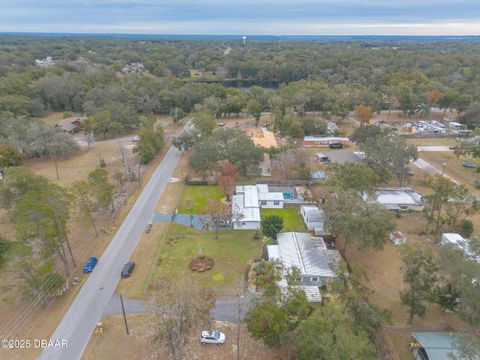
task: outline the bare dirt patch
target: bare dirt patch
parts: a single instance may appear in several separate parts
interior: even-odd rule
[[[58,160],[59,179],[58,183],[62,185],[68,185],[76,181],[86,179],[89,173],[100,166],[100,159],[104,160],[110,173],[114,173],[122,168],[122,163],[119,145],[115,143],[99,143],[94,146],[83,150],[69,159],[65,160]],[[26,162],[26,166],[36,173],[46,177],[53,182],[57,182],[55,164],[53,160],[47,159],[30,159]]]
[[[408,325],[408,308],[401,303],[400,293],[404,288],[402,268],[403,264],[399,248],[388,240],[382,251],[362,251],[356,248],[350,247],[347,253],[348,262],[352,265],[357,263],[365,267],[369,275],[374,293],[368,296],[371,302],[381,307],[391,311],[393,324],[387,328],[393,343],[401,359],[410,359],[410,353],[408,348],[410,332],[428,329],[438,331],[455,328],[464,330],[465,326],[456,314],[443,312],[436,304],[427,304],[427,312],[424,318],[415,317],[412,325]],[[405,214],[396,221],[396,230],[400,231],[407,237],[407,243],[421,249],[431,248],[434,252],[438,249],[424,234],[428,225],[423,215],[418,213]]]
[[[191,260],[189,264],[189,269],[195,272],[197,272],[201,273],[209,270],[213,268],[215,264],[215,262],[212,258],[205,256],[200,256]]]
[[[54,125],[58,122],[63,119],[63,112],[51,112],[50,114],[44,117],[39,118],[39,120],[46,124],[53,125]]]

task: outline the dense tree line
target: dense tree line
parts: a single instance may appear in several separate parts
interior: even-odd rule
[[[343,118],[359,104],[375,110],[402,110],[406,116],[419,113],[428,118],[432,107],[455,108],[462,114],[463,121],[471,127],[478,125],[480,112],[479,102],[480,45],[476,43],[447,42],[443,43],[344,43],[250,42],[246,47],[234,42],[148,39],[117,39],[72,37],[60,38],[7,36],[0,38],[0,111],[37,117],[51,110],[82,112],[92,117],[89,128],[100,134],[140,127],[139,116],[153,113],[171,114],[178,117],[195,109],[195,105],[200,104],[216,117],[247,112],[258,121],[262,111],[271,111],[280,123],[290,108],[300,117],[311,110]],[[261,86],[274,83],[279,88],[275,91],[265,92],[260,87],[252,88],[249,93],[221,85],[224,78],[249,80]],[[192,79],[190,69],[210,71],[218,80]],[[44,68],[35,66],[34,60],[51,56],[56,62],[54,66]],[[146,70],[141,72],[121,71],[131,62],[141,62]],[[298,127],[291,132],[298,135]],[[290,126],[283,126],[284,133]]]

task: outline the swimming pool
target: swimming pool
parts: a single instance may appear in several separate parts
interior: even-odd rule
[[[293,194],[288,192],[284,192],[283,194],[283,198],[286,200],[292,200],[294,199],[294,195]]]

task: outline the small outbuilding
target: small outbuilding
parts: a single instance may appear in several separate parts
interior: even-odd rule
[[[406,240],[406,237],[399,231],[395,231],[390,233],[390,240],[397,246],[399,246],[405,244]]]
[[[314,205],[304,205],[300,207],[300,212],[308,231],[313,231],[315,235],[321,236],[322,235],[326,235],[325,230],[325,215],[323,211]]]
[[[327,179],[327,175],[326,175],[325,171],[311,171],[310,176],[311,180],[314,181],[325,180]]]
[[[453,333],[443,332],[411,332],[414,341],[410,345],[414,360],[446,360],[454,358],[461,358],[458,350],[454,345]]]

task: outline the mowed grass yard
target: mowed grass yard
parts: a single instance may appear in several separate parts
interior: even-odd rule
[[[160,256],[155,276],[159,279],[171,279],[179,278],[182,274],[191,273],[201,286],[219,291],[235,290],[239,280],[243,280],[248,261],[259,256],[261,244],[259,240],[252,240],[252,231],[227,230],[219,231],[219,238],[215,240],[215,233],[197,230],[180,224],[172,223],[160,250]],[[192,259],[202,255],[212,257],[216,264],[212,269],[203,273],[194,273],[189,268],[189,264]]]
[[[221,193],[218,186],[191,186],[185,186],[182,196],[179,203],[178,209],[178,213],[183,214],[204,214],[206,210],[204,210],[211,200],[219,200],[224,198],[225,194]]]
[[[298,209],[294,208],[285,208],[281,209],[262,209],[262,219],[268,216],[275,215],[280,216],[283,220],[283,227],[282,232],[296,231],[299,232],[305,231],[305,226],[302,218]]]
[[[467,168],[463,166],[463,162],[467,161],[475,163],[477,166],[480,165],[480,161],[467,156],[460,156],[458,159],[453,152],[422,152],[419,156],[441,171],[443,167],[443,163],[446,163],[445,173],[460,183],[469,187],[472,192],[478,195],[480,192],[475,187],[475,181],[480,179],[480,174],[476,172],[476,169],[472,168]]]

